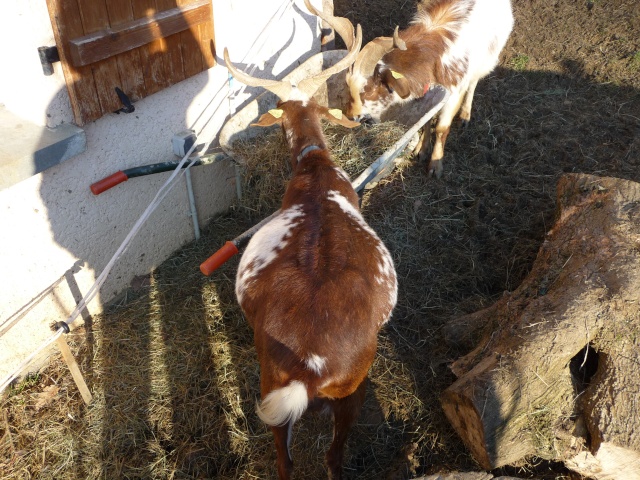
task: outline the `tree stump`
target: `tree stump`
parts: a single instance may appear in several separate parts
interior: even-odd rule
[[[449,421],[485,470],[516,463],[529,456],[565,462],[568,467],[592,478],[640,479],[640,419],[639,415],[640,363],[640,184],[625,180],[569,173],[560,179],[557,188],[557,220],[540,249],[531,271],[521,285],[484,310],[452,320],[444,330],[448,342],[469,346],[474,338],[479,340],[471,352],[455,361],[450,368],[459,379],[442,394],[441,402]]]

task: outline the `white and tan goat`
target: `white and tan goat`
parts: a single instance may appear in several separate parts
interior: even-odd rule
[[[359,54],[352,71],[347,77],[351,98],[347,113],[351,118],[360,119],[368,116],[379,122],[382,113],[392,105],[421,97],[426,94],[432,84],[437,83],[448,89],[451,94],[439,114],[435,131],[435,142],[430,161],[427,168],[429,175],[441,176],[444,147],[454,115],[460,111],[460,117],[464,125],[470,120],[473,97],[477,82],[491,72],[498,63],[499,56],[514,26],[510,0],[423,0],[418,6],[418,11],[409,27],[399,32],[397,27],[393,37],[379,37],[368,43]],[[429,129],[425,127],[419,158],[425,160],[430,142]]]

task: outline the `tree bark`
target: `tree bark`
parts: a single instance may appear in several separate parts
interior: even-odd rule
[[[471,352],[455,361],[450,367],[459,379],[442,394],[441,401],[447,417],[480,464],[487,470],[514,463],[533,455],[546,459],[566,461],[568,466],[577,470],[587,447],[592,458],[619,449],[631,457],[627,470],[617,468],[614,478],[631,478],[640,471],[637,460],[640,449],[640,419],[637,407],[640,374],[640,184],[625,180],[570,173],[560,178],[557,189],[557,221],[542,245],[530,273],[519,287],[484,310],[452,320],[445,328],[446,341],[465,346],[480,338]],[[590,465],[590,476],[601,477],[611,473],[603,465],[604,457],[598,466]]]

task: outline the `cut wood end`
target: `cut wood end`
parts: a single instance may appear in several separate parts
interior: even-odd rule
[[[477,420],[482,417],[470,400],[450,390],[446,390],[441,396],[441,403],[445,414],[452,425],[467,447],[472,453],[474,457],[483,468],[489,470],[495,468],[486,448],[484,429],[483,424]]]

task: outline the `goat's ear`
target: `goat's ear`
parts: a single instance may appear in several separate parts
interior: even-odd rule
[[[392,70],[385,70],[381,76],[384,83],[391,92],[395,92],[403,99],[407,98],[410,94],[410,88],[408,80],[401,74]]]
[[[349,120],[343,113],[340,109],[331,109],[321,108],[321,114],[323,118],[330,122],[344,126],[348,128],[353,128],[360,125],[360,123]]]
[[[281,125],[282,121],[283,110],[279,109],[273,109],[264,114],[260,118],[257,123],[252,123],[251,126],[255,126],[268,127],[276,124]]]

